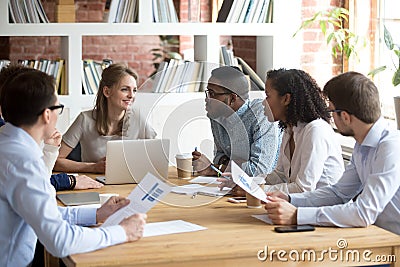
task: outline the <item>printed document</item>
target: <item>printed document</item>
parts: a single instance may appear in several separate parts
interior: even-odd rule
[[[198,176],[189,181],[190,183],[207,184],[219,184],[222,183],[217,181],[218,177],[210,176]]]
[[[254,177],[250,177],[233,161],[231,161],[231,168],[233,181],[244,190],[248,193],[261,200],[265,202],[268,202],[266,194],[261,188],[255,181]]]
[[[266,223],[270,225],[273,225],[273,223],[271,219],[269,218],[267,214],[261,214],[257,215],[253,215],[251,216]]]
[[[171,191],[171,187],[163,182],[161,180],[150,173],[148,173],[138,185],[132,191],[127,198],[131,200],[130,201],[129,205],[119,210],[110,216],[102,225],[102,227],[110,226],[119,224],[123,219],[137,213],[146,213],[160,200]]]
[[[187,184],[189,185],[178,186],[172,187],[171,192],[179,194],[183,194],[195,196],[195,195],[199,195],[214,196],[214,197],[219,196],[223,196],[227,194],[232,189],[230,188],[224,187],[222,191],[216,186],[211,187],[205,186],[198,184]]]
[[[146,224],[144,230],[143,237],[157,236],[162,235],[174,234],[178,233],[191,232],[203,230],[206,230],[207,228],[202,226],[181,220],[174,220],[172,221],[149,223]]]

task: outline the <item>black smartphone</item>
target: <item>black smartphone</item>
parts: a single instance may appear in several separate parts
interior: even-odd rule
[[[279,233],[297,232],[312,231],[316,230],[315,229],[315,227],[310,225],[292,225],[294,226],[289,226],[275,227],[274,230]]]

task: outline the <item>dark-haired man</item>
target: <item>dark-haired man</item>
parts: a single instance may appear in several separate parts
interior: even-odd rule
[[[58,151],[60,146],[61,140],[61,134],[57,131],[55,131],[54,135],[47,140],[44,141],[43,149],[44,155],[44,159],[49,172],[51,184],[55,187],[56,191],[78,189],[82,189],[99,188],[103,186],[102,184],[89,177],[85,175],[69,175],[65,173],[52,174],[53,167],[58,155]],[[11,64],[1,69],[0,74],[0,92],[3,84],[9,79],[20,72],[29,71],[34,69],[18,64]],[[1,108],[0,110],[0,127],[6,124],[1,114]],[[53,138],[56,136],[60,138]]]
[[[264,115],[264,111],[261,99],[249,100],[249,95],[250,81],[240,70],[234,67],[226,66],[212,70],[211,76],[208,81],[206,93],[206,111],[210,121],[216,149],[213,163],[198,151],[193,151],[193,166],[195,171],[202,175],[216,175],[217,173],[209,167],[212,163],[217,168],[224,172],[231,159],[242,166],[242,168],[248,175],[253,176],[270,173],[275,167],[277,160],[281,138],[281,134],[276,123],[269,122]]]
[[[337,183],[331,186],[323,187],[311,192],[286,195],[280,192],[269,193],[268,198],[272,201],[264,205],[274,224],[309,224],[325,226],[354,227],[363,227],[373,224],[400,235],[400,166],[398,162],[400,155],[400,135],[398,131],[390,128],[381,115],[379,93],[374,83],[362,74],[354,72],[348,72],[332,78],[324,87],[324,94],[329,98],[329,107],[338,130],[342,135],[353,136],[356,142],[350,163]]]
[[[99,209],[83,209],[57,206],[54,187],[50,184],[46,167],[43,160],[43,154],[40,144],[54,133],[55,127],[59,114],[63,109],[54,90],[54,78],[40,71],[31,70],[20,72],[2,84],[0,102],[4,118],[6,123],[0,132],[0,185],[0,213],[2,217],[2,225],[0,229],[0,266],[29,266],[33,259],[37,238],[50,253],[57,257],[64,257],[71,254],[86,252],[125,242],[138,240],[143,234],[146,216],[142,214],[137,214],[124,219],[119,225],[101,228],[89,228],[77,226],[77,224],[86,225],[92,225],[103,221],[114,212],[128,204],[129,200],[114,196]]]

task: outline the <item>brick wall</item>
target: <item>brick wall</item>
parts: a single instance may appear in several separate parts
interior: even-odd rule
[[[88,36],[83,38],[83,58],[91,58],[97,60],[105,58],[111,58],[118,62],[124,62],[137,71],[140,77],[140,85],[153,71],[150,49],[159,46],[159,36]],[[310,73],[318,82],[322,86],[328,79],[342,70],[341,58],[335,59],[331,57],[330,50],[318,28],[305,30],[302,34],[303,42],[303,52],[301,56],[301,68]],[[2,37],[0,41],[1,58],[8,58],[13,61],[23,58],[29,58],[38,59],[43,57],[53,59],[60,57],[60,37]],[[75,0],[76,12],[76,21],[81,22],[102,22],[105,0]],[[232,39],[235,54],[243,58],[255,69],[256,63],[256,37],[224,36],[221,39],[221,44],[226,44],[228,39]],[[315,12],[334,6],[343,6],[342,0],[302,0],[301,18],[308,18]],[[184,22],[188,20],[188,0],[173,0],[181,21]],[[201,4],[201,22],[211,21],[211,0],[200,0]],[[44,0],[43,4],[50,21],[54,21],[55,0]],[[193,47],[193,36],[180,36],[180,51]]]
[[[159,47],[159,40],[158,36],[84,36],[82,41],[83,47],[83,58],[90,58],[96,60],[101,60],[105,58],[110,58],[117,62],[122,62],[127,64],[139,74],[139,84],[143,83],[153,71],[152,58],[150,51],[151,48]],[[55,59],[60,57],[60,37],[9,37],[9,43],[10,51],[8,56],[4,55],[0,58],[7,58],[13,61],[20,59],[37,59],[42,58]],[[75,0],[76,14],[76,22],[101,22],[103,19],[105,0]],[[55,0],[42,0],[47,15],[50,21],[54,22],[55,16],[54,12],[55,8]],[[6,50],[7,40],[0,39],[0,50]]]
[[[302,32],[303,43],[302,47],[301,64],[300,68],[307,72],[316,79],[318,83],[321,87],[333,76],[342,72],[342,57],[335,58],[331,56],[331,46],[328,46],[324,37],[317,24],[313,28],[307,29]],[[311,18],[315,12],[328,9],[337,6],[343,6],[343,1],[339,0],[302,0],[302,5],[301,16],[303,20],[306,19]]]

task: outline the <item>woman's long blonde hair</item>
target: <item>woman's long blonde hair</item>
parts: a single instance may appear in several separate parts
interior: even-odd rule
[[[127,75],[134,77],[136,81],[138,78],[137,74],[131,69],[127,66],[123,64],[111,64],[110,66],[103,70],[102,76],[99,87],[96,97],[96,102],[95,107],[92,113],[92,116],[96,123],[96,129],[100,135],[107,135],[109,129],[108,125],[109,121],[108,116],[108,110],[107,99],[103,92],[103,88],[106,86],[112,90],[119,86],[121,79]],[[117,130],[111,134],[122,135],[122,130],[124,118],[122,118],[119,122]]]

